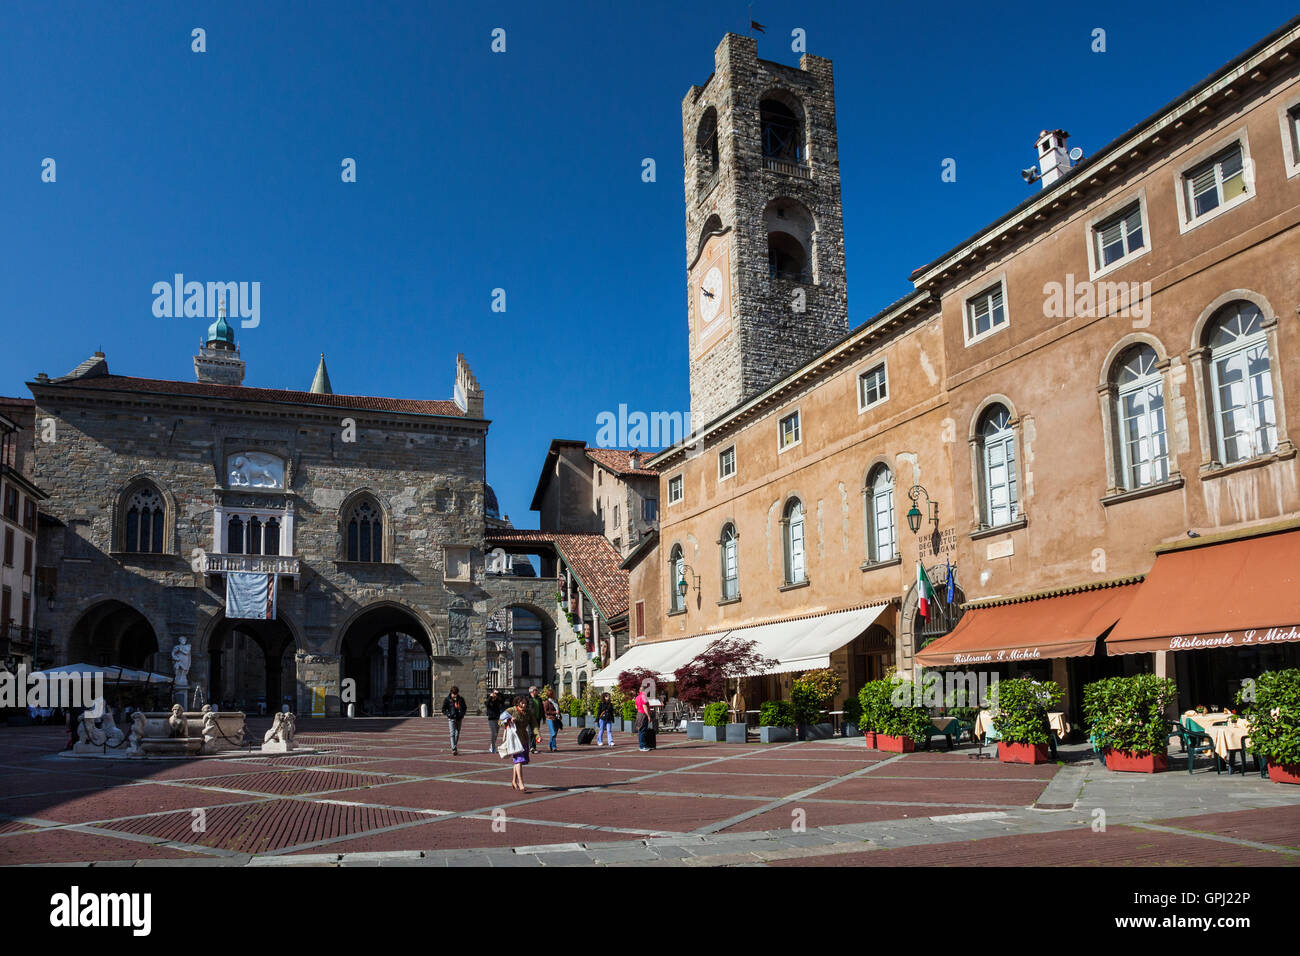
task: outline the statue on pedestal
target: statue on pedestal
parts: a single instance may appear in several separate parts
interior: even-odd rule
[[[192,648],[189,644],[187,638],[182,636],[179,643],[173,646],[171,653],[173,664],[175,687],[188,687],[188,675],[191,665]]]

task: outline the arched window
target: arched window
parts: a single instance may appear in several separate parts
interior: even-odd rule
[[[227,531],[226,554],[241,555],[245,553],[245,523],[239,515],[232,515],[227,522]]]
[[[795,238],[784,232],[770,232],[768,238],[769,277],[795,281],[799,281],[806,278],[807,263],[805,250]]]
[[[769,278],[806,282],[816,281],[810,251],[813,247],[816,223],[808,208],[795,199],[782,196],[770,200],[764,210],[763,221],[768,240]]]
[[[124,535],[124,551],[131,553],[164,553],[165,504],[159,492],[151,486],[143,486],[132,493],[126,504]]]
[[[1011,425],[1011,415],[1002,404],[994,404],[987,409],[981,418],[978,433],[979,456],[983,486],[983,518],[986,526],[995,527],[1014,522],[1019,516],[1017,465],[1015,451],[1015,435]]]
[[[346,546],[346,560],[355,562],[374,563],[383,563],[383,516],[377,504],[371,498],[363,497],[350,508],[345,518]]]
[[[1138,344],[1124,351],[1116,362],[1112,372],[1112,384],[1115,396],[1114,412],[1119,456],[1119,485],[1127,491],[1167,481],[1170,471],[1167,442],[1163,381],[1156,352],[1149,344]]]
[[[685,570],[685,563],[682,549],[680,545],[674,545],[670,553],[670,608],[672,612],[679,612],[685,610],[685,596],[680,593],[679,583],[684,580]]]
[[[800,500],[794,497],[786,506],[783,522],[786,584],[798,584],[806,581],[804,509]]]
[[[696,143],[697,153],[701,170],[709,177],[718,170],[719,160],[717,117],[716,109],[709,107],[702,118],[697,132]]]
[[[723,528],[720,540],[721,576],[721,595],[724,600],[733,600],[739,596],[738,577],[738,537],[734,525],[729,523]]]
[[[760,102],[760,128],[763,157],[797,163],[805,162],[805,154],[800,117],[791,107],[776,99],[765,99]]]
[[[896,555],[894,512],[894,480],[891,469],[886,464],[879,464],[869,473],[867,484],[867,495],[868,561],[873,562],[884,562],[893,560]]]
[[[1223,465],[1275,452],[1278,443],[1269,345],[1261,309],[1249,301],[1233,301],[1219,310],[1207,328],[1207,343],[1209,347],[1213,422],[1218,459]]]

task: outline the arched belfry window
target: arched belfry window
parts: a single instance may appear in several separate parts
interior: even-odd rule
[[[805,518],[802,502],[797,498],[792,498],[786,506],[783,519],[783,541],[785,576],[785,584],[799,584],[806,581]]]
[[[1156,352],[1149,344],[1141,343],[1126,349],[1115,362],[1111,375],[1111,386],[1115,397],[1113,414],[1118,448],[1118,486],[1126,490],[1132,490],[1168,481],[1170,476],[1163,381]]]
[[[125,503],[123,532],[124,551],[131,553],[163,553],[165,532],[165,502],[157,489],[150,485],[143,485],[132,492]]]
[[[384,561],[383,545],[384,539],[383,514],[377,502],[366,495],[356,500],[348,509],[344,517],[345,547],[346,560],[365,563],[380,563]]]
[[[806,161],[801,116],[790,105],[775,98],[765,98],[760,103],[760,132],[762,153],[765,158],[801,164]]]
[[[811,251],[813,247],[816,225],[812,215],[802,203],[787,197],[779,197],[770,201],[765,208],[763,218],[768,241],[769,278],[809,283],[815,281]]]
[[[706,176],[710,176],[717,171],[719,164],[718,120],[716,108],[709,107],[702,118],[697,131],[696,142],[697,157],[700,169]]]
[[[1222,464],[1230,464],[1273,453],[1278,448],[1278,432],[1273,390],[1272,364],[1269,340],[1260,308],[1251,301],[1237,300],[1222,306],[1207,326],[1206,341],[1209,351],[1212,424],[1217,460]]]

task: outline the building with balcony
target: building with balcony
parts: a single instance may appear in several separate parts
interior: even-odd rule
[[[31,430],[32,402],[19,399],[0,398],[0,543],[3,549],[0,559],[0,664],[14,670],[21,666],[33,670],[40,649],[37,627],[41,577],[38,573],[38,525],[40,506],[47,496],[24,470],[30,463],[30,456],[25,454],[31,443],[20,433]]]

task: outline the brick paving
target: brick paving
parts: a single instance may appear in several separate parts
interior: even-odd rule
[[[86,760],[55,756],[64,736],[57,728],[0,728],[0,865],[193,861],[231,864],[418,865],[729,865],[1300,865],[1300,788],[1272,784],[1254,775],[1114,774],[1091,762],[1031,767],[970,758],[971,750],[893,755],[866,750],[860,739],[775,745],[708,744],[665,733],[654,753],[638,753],[632,735],[619,735],[616,748],[574,747],[575,730],[564,731],[559,753],[539,753],[525,770],[528,794],[509,788],[510,765],[487,751],[486,721],[466,720],[459,757],[450,754],[443,720],[303,721],[299,743],[319,753],[169,761]],[[1101,832],[1094,829],[1099,813],[1109,822]]]

